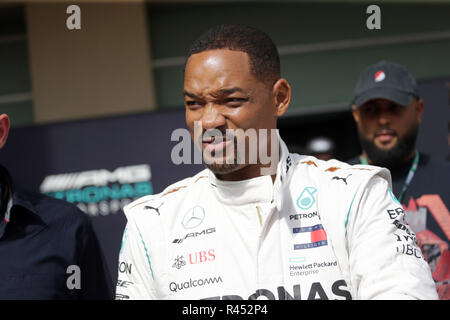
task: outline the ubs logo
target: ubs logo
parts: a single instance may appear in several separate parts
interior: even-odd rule
[[[199,206],[195,206],[195,207],[188,210],[184,216],[182,222],[182,226],[186,229],[191,229],[196,227],[200,225],[203,221],[205,216],[205,212],[203,208]]]
[[[172,266],[172,268],[176,268],[179,269],[184,266],[186,265],[186,263],[183,256],[177,256],[174,260],[174,262]]]
[[[214,248],[207,251],[204,250],[192,253],[189,253],[189,264],[192,265],[206,262],[210,261],[214,261],[216,257]],[[173,261],[172,268],[180,269],[184,266],[186,265],[186,261],[184,260],[184,256],[180,256],[178,254],[177,256]]]
[[[190,264],[194,264],[203,263],[209,261],[214,261],[216,257],[215,254],[215,250],[213,249],[206,251],[201,251],[189,254],[189,262]]]

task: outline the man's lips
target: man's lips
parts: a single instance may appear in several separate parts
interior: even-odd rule
[[[388,143],[392,141],[396,136],[396,135],[394,132],[390,131],[383,131],[376,134],[375,135],[375,139],[382,143]]]
[[[213,137],[207,137],[202,139],[202,144],[204,148],[204,151],[206,151],[210,153],[217,152],[225,150],[226,146],[234,140],[232,139],[221,138]]]

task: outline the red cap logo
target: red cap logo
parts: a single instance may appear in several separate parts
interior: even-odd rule
[[[380,70],[375,73],[374,78],[375,82],[379,82],[384,80],[386,76],[385,75],[384,71]]]

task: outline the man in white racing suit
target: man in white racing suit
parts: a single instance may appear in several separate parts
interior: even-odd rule
[[[223,159],[237,160],[236,153],[228,153],[227,147],[238,139],[232,130],[264,129],[276,130],[276,118],[285,113],[290,103],[291,90],[287,80],[280,78],[278,53],[270,38],[260,31],[249,27],[223,25],[209,30],[192,45],[185,68],[184,94],[187,124],[195,143],[202,148],[207,168],[196,175],[169,186],[161,193],[140,198],[124,208],[128,222],[124,233],[119,260],[119,274],[115,299],[271,299],[288,300],[311,299],[438,299],[428,265],[416,243],[415,235],[405,221],[402,207],[392,194],[389,170],[363,165],[351,166],[335,160],[325,161],[289,153],[281,138],[263,142],[262,135],[257,135],[259,146],[271,151],[273,170],[267,175],[267,165],[259,157],[255,163],[249,161],[217,161],[226,148]],[[220,137],[205,134],[213,128],[225,134]],[[195,129],[196,121],[203,127],[199,134]],[[250,144],[247,138],[245,146],[248,155]]]

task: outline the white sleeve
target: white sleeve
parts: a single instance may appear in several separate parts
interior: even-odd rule
[[[368,183],[366,188],[362,193],[359,203],[353,204],[352,218],[347,228],[347,234],[352,291],[357,293],[357,299],[438,299],[438,297],[429,267],[417,245],[416,237],[405,221],[405,214],[401,205],[388,187],[388,182],[379,176],[374,176]]]
[[[158,299],[155,290],[155,282],[150,257],[150,253],[143,239],[141,232],[134,219],[129,219],[123,235],[121,248],[119,256],[118,275],[118,279],[116,287],[116,300],[121,300],[136,299],[140,300],[149,299]]]

